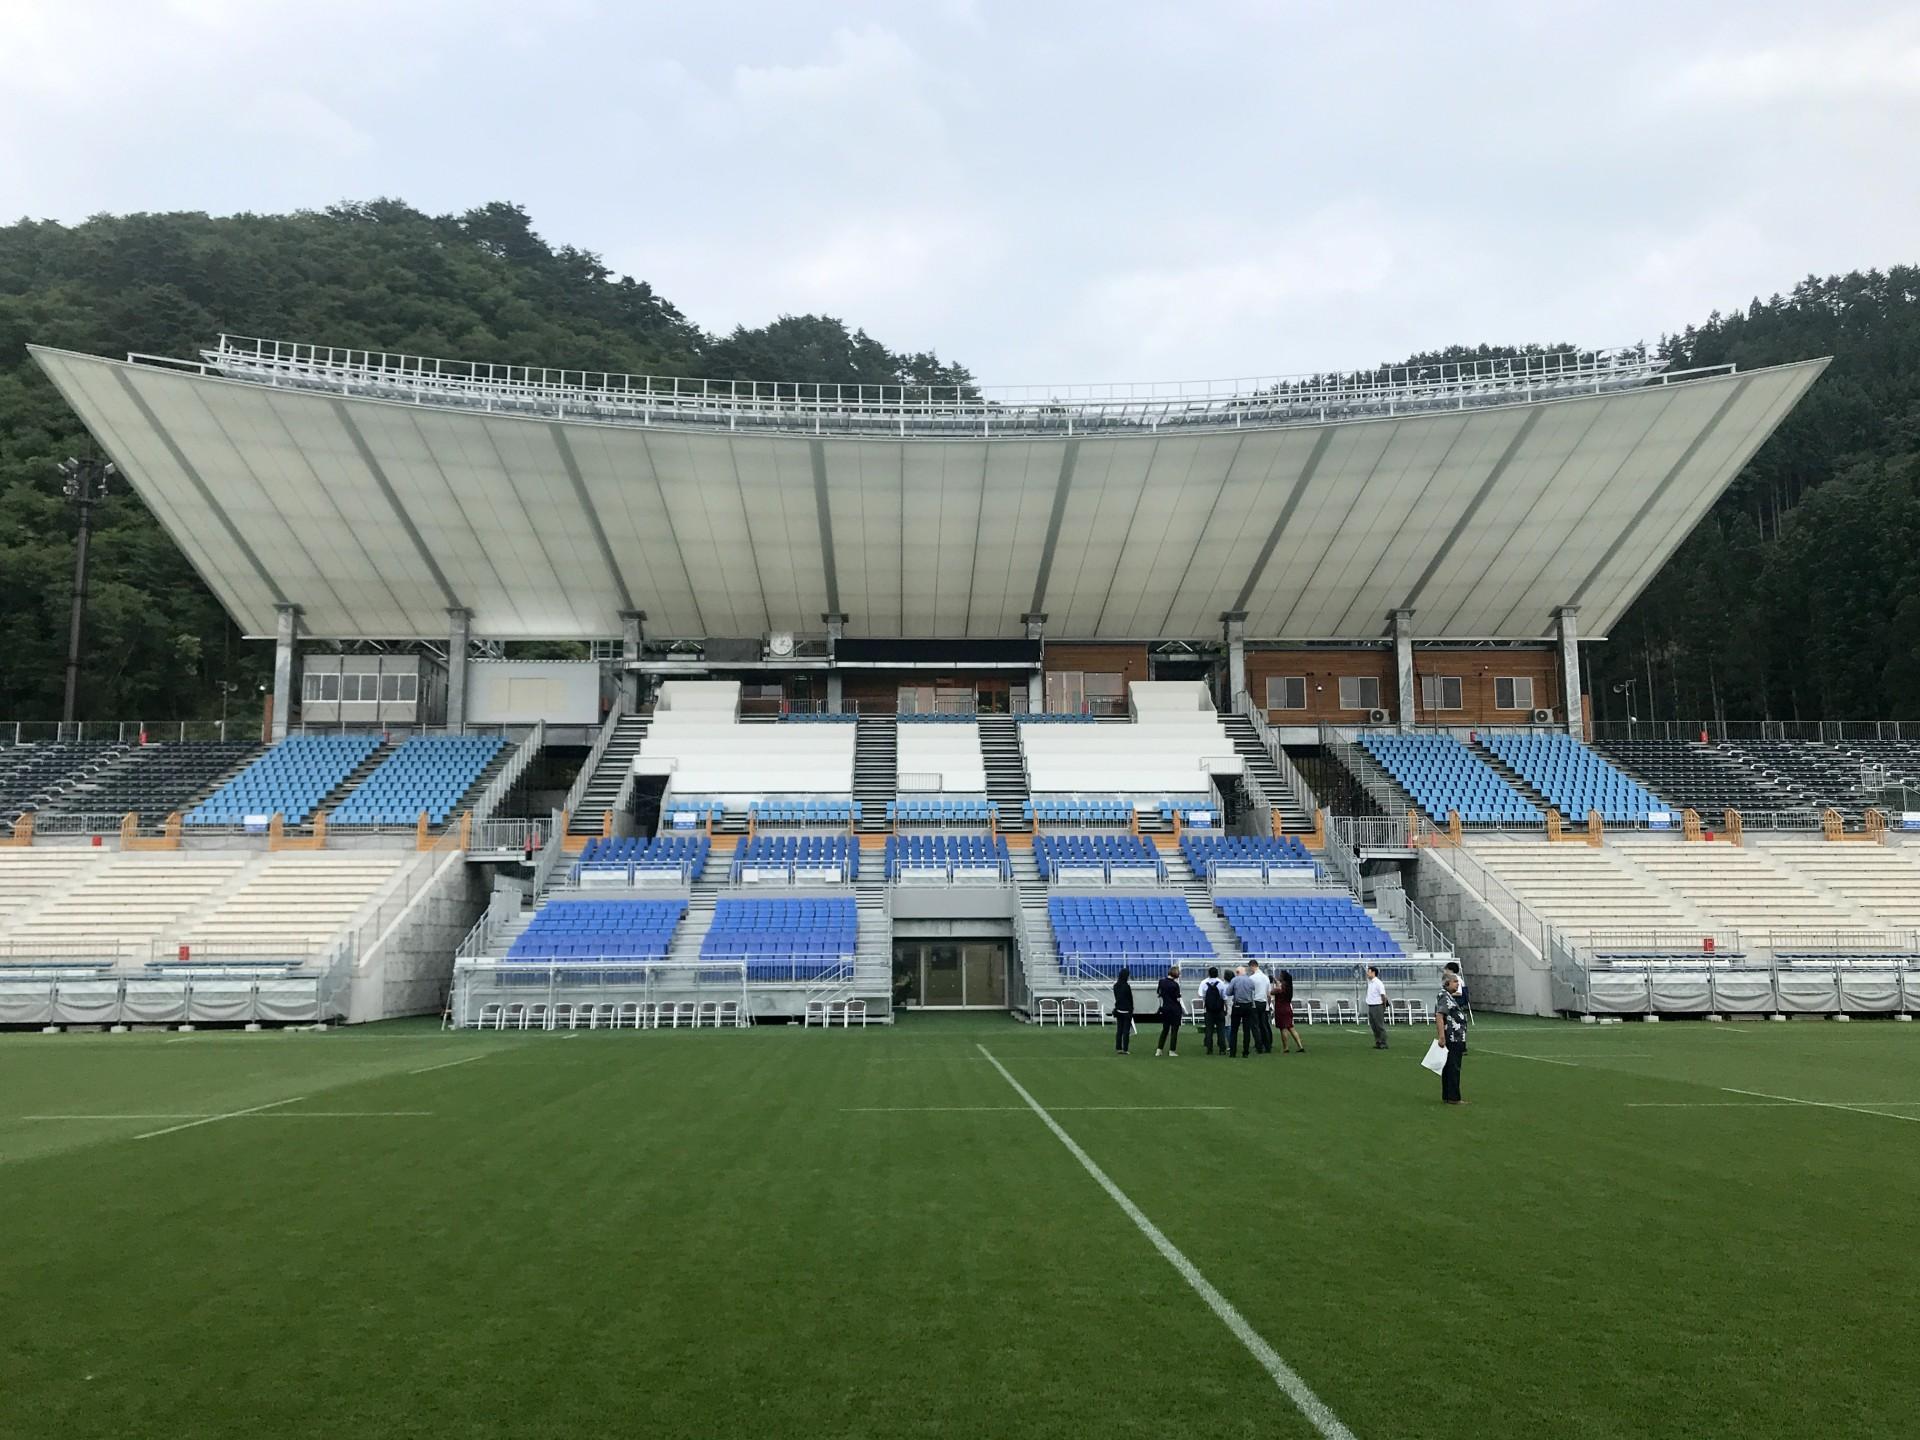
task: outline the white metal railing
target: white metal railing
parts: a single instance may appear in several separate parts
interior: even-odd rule
[[[1334,419],[1467,409],[1663,384],[1733,373],[1731,364],[1673,372],[1642,346],[1586,351],[1564,351],[1356,371],[1204,381],[1062,386],[901,386],[698,379],[489,364],[224,335],[198,362],[133,353],[129,360],[266,384],[422,404],[630,424],[790,430],[805,433],[976,435],[1067,434],[1115,430],[1154,431],[1168,427],[1226,428],[1316,423]]]
[[[542,720],[536,723],[532,730],[515,749],[505,765],[484,790],[472,809],[472,823],[478,828],[490,822],[494,811],[506,798],[545,745],[545,726]]]
[[[1357,855],[1338,825],[1330,824],[1326,830],[1324,853],[1335,872],[1357,899],[1362,893],[1362,879]]]
[[[747,1026],[750,1022],[747,962],[704,957],[696,960],[637,961],[627,958],[587,959],[547,962],[460,958],[455,961],[448,1007],[449,1023],[456,1028],[547,1029],[597,1024],[604,1014],[606,1024],[649,1028],[709,1025]]]
[[[470,826],[468,837],[470,855],[530,854],[542,848],[550,828],[550,821],[520,818],[479,820]]]
[[[1385,816],[1399,819],[1403,824],[1409,811],[1407,799],[1395,790],[1396,783],[1382,765],[1354,741],[1345,736],[1334,726],[1323,722],[1319,728],[1321,749],[1335,758],[1379,807]]]
[[[226,741],[231,733],[237,741],[257,740],[258,724],[253,721],[233,721],[231,731],[227,720],[178,720],[154,721],[130,720],[48,721],[0,721],[0,740],[15,746],[48,742],[139,744],[182,741]]]
[[[548,888],[550,892],[589,890],[689,890],[693,881],[693,864],[690,860],[650,861],[642,859],[615,862],[598,860],[577,862],[569,868],[564,879],[553,881]]]
[[[1329,833],[1337,831],[1343,844],[1356,852],[1371,850],[1404,850],[1411,847],[1406,818],[1366,817],[1339,817],[1329,822]]]
[[[537,896],[543,893],[550,882],[554,871],[562,861],[564,854],[564,827],[561,822],[562,811],[554,811],[545,843],[535,858],[532,892]]]
[[[1538,962],[1528,961],[1535,968],[1547,968],[1556,931],[1503,882],[1462,847],[1436,848],[1427,851],[1427,856],[1446,866],[1465,889],[1477,895],[1494,913],[1507,922],[1539,957]]]
[[[1405,928],[1417,952],[1451,956],[1454,952],[1453,944],[1410,898],[1403,889],[1396,886],[1376,888],[1374,896],[1375,905],[1387,918]]]
[[[1235,710],[1249,719],[1269,760],[1277,770],[1287,791],[1288,797],[1301,814],[1311,817],[1320,805],[1310,786],[1298,770],[1275,735],[1263,709],[1255,705],[1249,692],[1242,690],[1235,697]]]
[[[576,814],[597,769],[617,730],[619,722],[625,715],[623,697],[616,696],[596,738],[568,793],[564,808],[570,817]]]

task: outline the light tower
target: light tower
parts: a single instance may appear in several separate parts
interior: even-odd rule
[[[58,465],[63,491],[77,509],[78,526],[63,710],[63,722],[70,724],[76,720],[77,689],[81,655],[84,611],[87,592],[87,571],[92,509],[107,493],[109,481],[117,472],[114,464],[91,458],[83,459],[70,457]]]

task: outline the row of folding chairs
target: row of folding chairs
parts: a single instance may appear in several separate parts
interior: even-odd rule
[[[752,1020],[737,999],[703,1001],[489,1002],[481,1007],[478,1024],[479,1029],[510,1030],[706,1028],[745,1028]]]
[[[864,1028],[869,1021],[865,999],[854,998],[845,1000],[807,1000],[803,1015],[803,1028],[817,1026],[830,1029],[837,1021],[842,1028],[851,1028],[855,1023]]]

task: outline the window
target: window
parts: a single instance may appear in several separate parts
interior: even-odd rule
[[[1342,677],[1339,682],[1340,707],[1344,710],[1372,710],[1380,707],[1380,683],[1377,677],[1363,676],[1359,677]]]
[[[341,676],[337,673],[327,673],[320,676],[321,684],[321,693],[319,698],[323,701],[329,703],[337,703],[340,695],[340,684]]]
[[[399,684],[400,676],[396,673],[385,673],[380,678],[380,697],[383,702],[397,702],[399,698]]]
[[[342,703],[359,703],[364,700],[377,698],[377,676],[369,676],[356,673],[347,673],[342,675],[340,696]],[[374,682],[371,687],[365,682]]]
[[[1496,677],[1495,682],[1495,708],[1499,710],[1519,710],[1530,711],[1534,706],[1532,678],[1527,677]]]
[[[1460,676],[1424,676],[1421,680],[1421,703],[1423,708],[1430,711],[1456,711],[1463,708],[1463,682]]]
[[[1115,673],[1085,672],[1083,680],[1083,692],[1087,712],[1097,715],[1121,715],[1127,713],[1125,693],[1126,680],[1124,675]]]
[[[399,685],[398,700],[403,703],[416,703],[418,696],[418,676],[414,674],[403,674],[398,677]]]
[[[303,677],[303,700],[310,702],[320,701],[322,694],[322,676],[318,674],[308,674]]]
[[[1306,682],[1304,677],[1290,676],[1275,676],[1267,678],[1266,708],[1273,710],[1304,710],[1306,706]]]

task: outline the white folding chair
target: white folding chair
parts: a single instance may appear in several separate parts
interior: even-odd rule
[[[1357,1024],[1359,1019],[1357,1007],[1353,1000],[1346,998],[1338,998],[1333,1003],[1332,1019],[1335,1024]]]
[[[867,1021],[867,1008],[865,1000],[856,998],[846,1002],[844,1026],[850,1027],[856,1016],[861,1027],[865,1028]]]
[[[642,1028],[645,1023],[646,1012],[650,1011],[652,1007],[644,1002],[621,1002],[617,1008],[614,1021],[615,1028],[630,1027],[636,1029]]]
[[[724,1028],[739,1028],[742,1023],[740,1002],[735,1000],[719,1001],[716,1024]]]
[[[477,1024],[477,1028],[487,1029],[490,1019],[495,1029],[499,1029],[503,1008],[500,1002],[488,1002],[480,1008]]]
[[[827,1002],[820,1000],[807,1000],[803,1016],[803,1028],[816,1025],[827,1026]]]
[[[693,1028],[700,1028],[704,1024],[719,1028],[719,1004],[715,1001],[702,1001],[697,1004],[693,1021]]]
[[[1064,1023],[1061,1002],[1058,997],[1040,997],[1037,1008],[1037,1022],[1044,1027],[1050,1017],[1058,1023]]]

